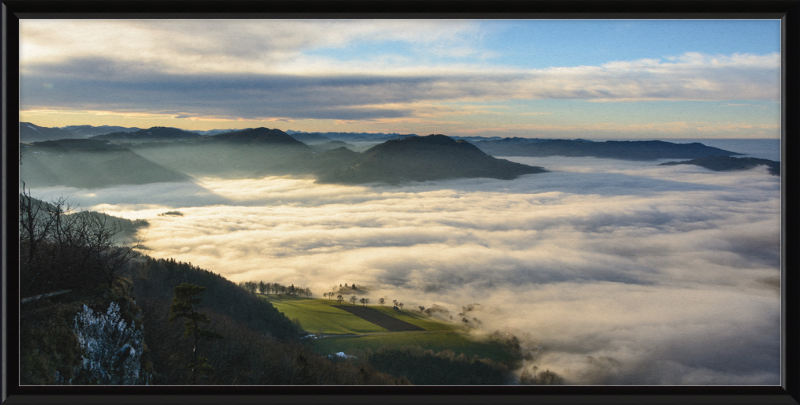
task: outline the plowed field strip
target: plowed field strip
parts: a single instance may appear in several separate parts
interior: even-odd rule
[[[356,306],[334,305],[334,307],[351,313],[369,322],[384,328],[390,331],[424,331],[425,329],[382,313],[371,308],[362,306]]]

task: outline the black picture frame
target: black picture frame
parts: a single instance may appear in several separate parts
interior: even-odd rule
[[[791,208],[798,175],[793,159],[800,134],[800,61],[800,0],[762,1],[752,0],[704,1],[587,1],[583,0],[547,1],[325,1],[316,0],[282,1],[136,1],[2,0],[3,62],[2,126],[4,234],[3,239],[3,376],[2,399],[4,404],[41,403],[148,403],[340,403],[344,404],[445,403],[536,403],[559,404],[597,403],[632,404],[655,403],[706,404],[800,404],[800,334],[797,329],[800,322],[800,276],[797,272],[795,224],[798,216]],[[17,382],[18,346],[14,313],[18,313],[18,302],[14,232],[16,192],[9,192],[11,182],[18,174],[15,143],[19,141],[19,79],[18,36],[19,20],[32,18],[446,18],[643,18],[647,19],[752,18],[782,19],[782,215],[782,386],[581,386],[425,387],[314,386],[216,387],[156,386],[146,387],[20,387]]]

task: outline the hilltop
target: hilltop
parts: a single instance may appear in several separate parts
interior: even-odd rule
[[[131,132],[117,132],[93,136],[89,139],[124,141],[141,141],[164,140],[193,139],[200,138],[202,135],[192,132],[170,127],[158,127],[158,126]]]
[[[394,184],[407,181],[421,181],[454,178],[484,177],[502,179],[512,179],[524,174],[547,172],[543,168],[525,165],[491,157],[467,141],[457,141],[444,135],[430,135],[423,137],[410,137],[394,140],[390,140],[375,146],[362,153],[350,153],[339,148],[325,153],[319,158],[326,163],[317,171],[318,181],[324,183],[347,183],[352,184],[378,182]]]

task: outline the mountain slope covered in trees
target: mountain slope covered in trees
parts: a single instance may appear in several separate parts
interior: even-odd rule
[[[776,176],[780,176],[780,162],[765,159],[751,158],[740,158],[724,156],[712,156],[687,161],[665,162],[660,165],[697,165],[713,171],[733,171],[748,170],[761,165],[766,166],[771,174]]]
[[[170,127],[153,127],[131,132],[116,132],[93,136],[89,139],[104,140],[127,141],[170,140],[193,139],[202,137],[202,135],[192,132]]]
[[[506,138],[501,140],[487,140],[475,142],[475,145],[488,154],[495,156],[520,156],[539,157],[554,156],[577,157],[592,157],[631,160],[652,160],[668,158],[699,158],[709,156],[731,156],[740,154],[708,146],[698,143],[676,143],[661,141],[610,141],[598,142],[582,140]]]
[[[352,154],[338,149],[325,153],[341,155],[338,159],[334,158],[320,166],[317,173],[320,183],[343,183],[352,184],[376,182],[395,183],[407,181],[421,181],[454,178],[484,177],[502,179],[512,179],[524,174],[547,172],[543,168],[525,165],[491,157],[466,141],[456,141],[444,135],[430,135],[423,137],[408,137],[403,139],[391,140],[375,146],[360,154]],[[323,156],[319,159],[327,159],[331,155]]]

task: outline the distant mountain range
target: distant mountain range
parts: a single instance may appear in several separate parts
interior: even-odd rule
[[[554,156],[577,157],[592,157],[631,160],[652,160],[670,158],[683,158],[692,159],[710,156],[729,156],[742,154],[707,146],[697,142],[684,144],[659,141],[611,141],[597,142],[586,140],[561,140],[514,138],[506,138],[501,140],[476,141],[475,145],[488,154],[495,156],[517,156],[540,157]]]
[[[594,157],[634,160],[647,160],[669,158],[687,158],[696,160],[668,164],[696,164],[715,170],[740,170],[764,163],[776,174],[779,163],[760,159],[737,159],[729,156],[740,154],[696,143],[682,144],[658,141],[614,141],[562,140],[515,138],[493,139],[472,137],[473,143],[441,135],[370,134],[396,138],[375,144],[379,138],[371,137],[372,145],[356,138],[357,146],[334,138],[344,133],[287,133],[278,129],[256,128],[229,131],[210,135],[168,127],[132,128],[82,139],[74,132],[59,128],[46,128],[23,122],[22,127],[26,127],[40,138],[67,136],[71,138],[35,142],[22,146],[21,178],[31,185],[66,185],[76,187],[103,187],[115,184],[142,184],[154,182],[185,181],[197,176],[210,176],[228,178],[255,178],[274,175],[288,175],[315,178],[318,182],[348,184],[382,183],[395,184],[411,181],[480,177],[502,179],[512,179],[525,174],[545,173],[545,168],[512,162],[490,156],[549,156]],[[93,132],[96,127],[74,126],[73,131]]]
[[[319,145],[312,148],[277,129],[259,128],[237,131],[211,136],[196,135],[191,142],[167,142],[167,135],[174,141],[183,140],[184,134],[168,128],[130,132],[127,137],[163,135],[160,142],[128,143],[112,143],[105,135],[86,139],[65,139],[35,143],[24,147],[20,178],[30,185],[63,185],[88,188],[109,186],[115,184],[141,184],[153,182],[184,181],[196,176],[213,176],[233,178],[253,178],[270,175],[290,175],[314,177],[320,182],[349,184],[376,183],[395,184],[410,181],[479,177],[510,179],[526,174],[546,172],[541,168],[493,158],[466,141],[457,141],[443,135],[404,138],[379,144],[362,153],[340,147],[322,152]],[[338,146],[339,142],[331,142],[330,148]]]
[[[138,130],[140,128],[128,128],[116,126],[102,126],[96,127],[87,125],[73,126],[67,126],[60,128],[51,128],[39,126],[29,122],[20,122],[20,142],[27,143],[63,139],[85,139],[91,136],[115,132],[130,132]]]
[[[660,165],[697,165],[715,171],[733,171],[748,170],[761,165],[767,166],[769,173],[776,176],[780,176],[780,162],[765,159],[751,158],[741,158],[722,156],[711,156],[687,161],[667,162]]]
[[[144,141],[165,140],[194,139],[202,137],[202,135],[192,132],[170,127],[151,127],[153,128],[139,130],[130,132],[116,132],[100,135],[92,136],[91,139],[121,141]]]
[[[118,132],[134,132],[142,129],[141,128],[133,127],[110,126],[106,125],[101,126],[81,125],[76,126],[66,126],[61,128],[72,132],[77,135],[87,137]]]

